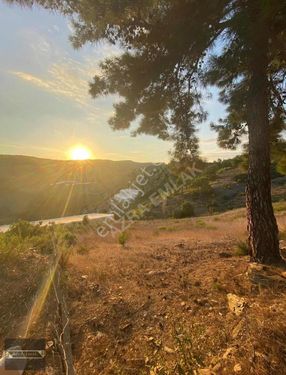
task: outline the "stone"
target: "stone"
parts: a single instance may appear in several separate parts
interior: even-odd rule
[[[241,372],[242,370],[241,366],[239,363],[235,365],[233,369],[234,372],[237,373]]]
[[[234,294],[230,293],[227,294],[228,305],[231,312],[238,316],[241,315],[247,305],[247,303],[245,299]]]
[[[169,346],[164,346],[164,351],[169,354],[174,354],[175,352],[175,350],[168,347]]]

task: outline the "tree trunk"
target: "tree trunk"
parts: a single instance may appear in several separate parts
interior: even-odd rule
[[[249,158],[248,181],[246,192],[246,201],[248,225],[249,243],[252,260],[261,263],[277,263],[282,261],[279,250],[278,229],[272,205],[271,190],[271,182],[270,135],[270,128],[268,116],[269,112],[268,84],[267,71],[268,60],[267,53],[268,36],[267,31],[267,24],[259,15],[259,10],[256,8],[250,23],[250,30],[249,77],[249,90],[247,104],[247,119],[249,135]]]

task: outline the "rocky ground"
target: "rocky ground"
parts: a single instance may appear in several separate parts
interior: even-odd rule
[[[214,374],[286,374],[286,368],[286,285],[285,270],[250,264],[248,256],[237,256],[236,241],[245,238],[245,224],[242,209],[217,216],[202,219],[162,220],[137,223],[130,229],[125,247],[118,244],[117,238],[100,239],[91,231],[83,235],[75,253],[71,258],[68,267],[68,298],[70,311],[74,361],[78,374],[199,374],[203,375]],[[279,218],[280,227],[285,229],[286,217],[281,212]]]
[[[77,242],[68,261],[63,263],[63,285],[70,317],[70,326],[74,366],[78,375],[101,374],[127,375],[131,374],[166,375],[252,374],[265,375],[281,375],[286,373],[286,275],[284,269],[251,264],[248,256],[242,256],[237,247],[237,241],[246,239],[244,209],[208,217],[176,220],[137,221],[128,231],[125,247],[119,244],[118,237],[100,238],[92,226],[78,233]],[[40,255],[32,249],[4,268],[1,275],[0,338],[1,349],[5,337],[23,335],[33,300],[46,281],[52,257]],[[57,307],[51,283],[50,295],[46,295],[39,314],[31,326],[29,337],[46,337],[48,353],[46,375],[61,375],[61,362],[57,349]],[[276,214],[282,233],[281,248],[286,248],[286,212],[282,209]]]

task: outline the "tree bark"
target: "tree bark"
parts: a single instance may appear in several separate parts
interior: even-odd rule
[[[268,41],[267,24],[259,14],[259,9],[254,9],[253,17],[250,17],[250,40],[249,63],[249,88],[247,104],[247,119],[249,135],[249,158],[248,181],[246,191],[246,201],[248,225],[249,244],[252,260],[261,263],[278,263],[282,261],[279,249],[278,228],[272,205],[271,190],[271,172],[270,143],[269,106],[267,69],[268,63]]]

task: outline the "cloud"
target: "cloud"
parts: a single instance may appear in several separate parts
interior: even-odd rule
[[[104,98],[93,100],[89,94],[89,83],[95,75],[100,74],[99,62],[104,58],[118,55],[120,52],[119,48],[102,43],[95,47],[86,49],[79,55],[79,59],[72,58],[69,49],[60,48],[57,39],[38,33],[31,29],[23,30],[23,37],[28,48],[33,64],[24,70],[17,68],[8,72],[12,75],[25,82],[51,94],[55,97],[61,100],[70,100],[84,114],[86,122],[93,122],[106,121],[113,113],[112,105],[116,97],[112,98]],[[60,29],[58,25],[54,24],[50,29],[58,33]],[[71,26],[68,22],[66,26]]]
[[[87,121],[98,121],[103,118],[106,119],[112,115],[112,102],[107,100],[105,102],[101,107],[97,106],[95,101],[90,97],[88,83],[94,74],[99,73],[98,68],[92,66],[90,61],[79,62],[65,56],[60,62],[51,64],[49,67],[45,77],[22,71],[10,71],[10,73],[16,77],[53,95],[60,99],[67,99],[72,101],[80,110],[84,111]]]

